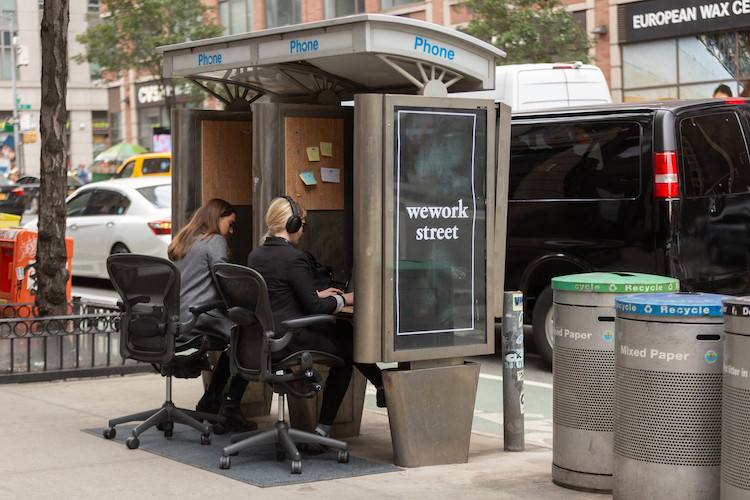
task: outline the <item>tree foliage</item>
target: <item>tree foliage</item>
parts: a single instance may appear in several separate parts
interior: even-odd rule
[[[566,9],[560,0],[469,0],[461,4],[473,13],[473,20],[462,30],[505,51],[507,55],[499,64],[512,64],[569,61],[577,61],[588,62],[591,40],[585,31]]]
[[[77,36],[76,40],[83,45],[85,52],[72,58],[79,63],[88,62],[97,64],[112,73],[116,79],[124,70],[135,69],[149,74],[163,86],[162,56],[155,51],[155,47],[218,36],[224,31],[220,25],[208,22],[209,8],[197,0],[99,0],[104,13],[100,15],[101,21],[92,25],[83,33]]]
[[[41,28],[42,63],[41,84],[42,98],[40,111],[41,165],[40,197],[36,261],[37,293],[35,300],[39,316],[67,314],[67,298],[66,289],[69,273],[66,264],[67,254],[65,244],[66,150],[66,122],[67,118],[66,99],[68,65],[67,42],[69,19],[69,9],[68,0],[45,0]]]

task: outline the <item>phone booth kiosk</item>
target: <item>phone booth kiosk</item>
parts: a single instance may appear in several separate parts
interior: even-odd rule
[[[205,199],[216,196],[240,206],[232,240],[233,259],[242,265],[265,232],[264,214],[274,197],[290,195],[307,210],[307,227],[298,247],[332,270],[334,282],[354,284],[354,361],[397,363],[383,375],[396,464],[406,466],[467,462],[479,367],[464,357],[495,353],[495,318],[502,317],[504,259],[510,124],[510,107],[484,99],[454,97],[451,93],[494,89],[496,60],[506,54],[494,47],[459,31],[416,20],[387,15],[365,14],[161,47],[165,78],[185,78],[225,104],[224,111],[182,110],[173,112],[173,223],[176,231]],[[364,395],[360,392],[340,408],[332,433],[346,427],[352,436],[358,433]],[[354,380],[349,389],[365,386]]]

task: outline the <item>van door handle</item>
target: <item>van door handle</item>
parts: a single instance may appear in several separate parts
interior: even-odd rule
[[[114,226],[114,222],[110,221],[106,223],[106,227],[110,228]]]
[[[68,229],[75,230],[78,228],[77,224],[70,224],[72,225],[68,226]]]

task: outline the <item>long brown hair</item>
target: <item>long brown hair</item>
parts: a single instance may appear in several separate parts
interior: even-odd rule
[[[218,234],[220,234],[219,225],[220,219],[236,213],[236,209],[229,203],[221,199],[215,198],[207,201],[195,212],[186,225],[179,232],[174,238],[168,247],[168,256],[170,260],[175,261],[181,260],[188,252],[197,238],[206,239]]]

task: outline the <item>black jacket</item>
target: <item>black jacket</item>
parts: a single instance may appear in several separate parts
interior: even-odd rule
[[[334,297],[319,298],[315,286],[313,264],[307,254],[295,248],[283,238],[273,237],[265,240],[264,244],[252,251],[248,257],[248,266],[259,272],[266,281],[276,334],[279,336],[285,331],[280,324],[285,320],[313,314],[333,314],[338,304]],[[314,339],[317,329],[306,329],[296,334],[292,342],[285,351],[293,350],[297,348],[315,348],[317,344]]]

